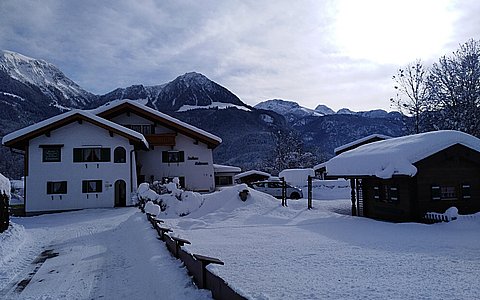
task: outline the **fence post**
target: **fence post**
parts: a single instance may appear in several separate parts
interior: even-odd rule
[[[312,201],[312,178],[309,174],[308,179],[308,209],[312,209],[313,208]]]
[[[9,225],[9,201],[8,197],[4,191],[0,196],[0,233],[3,232],[8,229]]]
[[[286,185],[285,178],[283,177],[280,178],[282,182],[282,206],[288,207],[287,203],[286,192]]]

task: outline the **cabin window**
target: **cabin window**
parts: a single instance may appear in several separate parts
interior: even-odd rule
[[[82,181],[82,193],[101,193],[102,191],[102,180],[86,180]]]
[[[125,163],[126,161],[126,152],[125,148],[121,147],[116,147],[114,151],[114,163]]]
[[[184,151],[163,151],[162,154],[162,162],[165,163],[175,163],[184,162],[185,160],[184,155]]]
[[[42,161],[45,162],[61,162],[61,149],[63,145],[44,145],[40,146],[42,149]]]
[[[47,182],[47,194],[67,194],[67,181],[60,181],[50,182],[51,181]]]
[[[456,188],[453,186],[442,186],[441,189],[441,199],[444,200],[456,200],[457,198]]]
[[[471,188],[469,184],[463,184],[462,187],[462,197],[465,201],[465,199],[470,199],[471,197]]]
[[[398,202],[399,200],[399,191],[398,187],[387,185],[382,185],[380,186],[375,186],[373,189],[373,197],[376,201],[388,203]]]
[[[432,200],[456,200],[458,199],[457,188],[454,186],[439,186],[435,185],[431,187],[431,192]]]
[[[110,148],[74,148],[73,151],[73,161],[76,162],[110,162]]]
[[[229,185],[233,184],[233,181],[232,176],[215,176],[215,184],[220,186],[223,185]]]

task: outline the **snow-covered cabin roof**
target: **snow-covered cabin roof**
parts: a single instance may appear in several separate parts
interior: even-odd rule
[[[357,145],[362,145],[368,143],[368,141],[374,141],[390,139],[392,137],[380,134],[371,134],[371,135],[361,138],[351,142],[338,147],[334,149],[334,153],[337,155],[341,153],[350,148],[354,148]]]
[[[327,162],[327,171],[330,176],[346,177],[365,176],[375,176],[386,179],[390,178],[394,175],[402,175],[415,176],[417,169],[414,164],[436,153],[456,144],[461,144],[480,153],[480,139],[465,133],[457,131],[446,130],[444,131],[437,131],[389,139],[370,143],[340,154]]]
[[[2,144],[8,147],[10,147],[23,150],[30,139],[37,137],[50,131],[61,127],[76,121],[85,121],[100,127],[104,128],[124,137],[138,144],[147,150],[149,146],[145,138],[142,134],[105,119],[97,116],[89,112],[81,110],[72,110],[39,122],[18,130],[4,136],[2,140]]]
[[[134,112],[149,119],[156,121],[167,127],[191,137],[202,141],[213,148],[217,146],[222,142],[221,138],[217,136],[175,118],[151,108],[136,101],[130,100],[116,100],[108,103],[100,107],[90,111],[91,112],[103,118],[107,118],[107,119],[125,112]]]
[[[10,197],[10,193],[11,187],[9,179],[5,177],[5,176],[0,173],[0,194],[4,194],[4,193],[9,197]]]
[[[216,173],[239,173],[241,172],[241,168],[233,166],[223,165],[217,164],[213,164],[215,174]]]
[[[250,171],[243,172],[234,176],[234,180],[235,178],[236,180],[247,176],[254,175],[259,175],[267,177],[270,177],[271,175],[271,174],[264,172],[256,170],[248,170]]]
[[[322,168],[325,168],[326,166],[326,162],[324,162],[319,164],[318,164],[313,167],[313,170],[316,171]]]

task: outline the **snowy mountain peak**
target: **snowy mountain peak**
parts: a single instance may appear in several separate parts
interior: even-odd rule
[[[195,72],[189,72],[176,78],[175,80],[179,80],[186,84],[187,86],[196,85],[194,84],[201,85],[211,85],[212,81],[202,74]]]
[[[315,109],[315,111],[320,113],[324,115],[336,114],[335,113],[335,111],[334,111],[326,105],[320,104]]]
[[[35,59],[15,52],[4,50],[0,50],[0,72],[3,72],[13,79],[30,86],[38,87],[42,93],[52,100],[52,105],[64,108],[78,108],[87,105],[94,97],[94,95],[84,90],[78,85],[67,77],[54,65],[43,60]]]
[[[284,100],[280,99],[271,99],[273,100],[268,100],[261,102],[254,106],[255,108],[259,109],[270,110],[282,115],[287,116],[287,118],[292,120],[299,117],[314,116],[323,116],[327,114],[324,112],[329,110],[324,109],[324,111],[320,111],[314,110],[300,106],[297,102]]]

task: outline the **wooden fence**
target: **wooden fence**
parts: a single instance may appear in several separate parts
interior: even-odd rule
[[[9,225],[9,200],[8,196],[4,193],[3,193],[1,194],[0,195],[0,233],[1,233],[8,229]]]
[[[210,264],[218,264],[223,265],[224,263],[219,259],[202,255],[188,253],[181,248],[186,244],[190,244],[190,241],[180,238],[170,236],[171,229],[162,225],[163,221],[148,213],[147,214],[147,218],[159,235],[160,240],[164,241],[167,248],[173,256],[182,261],[198,287],[202,289],[207,289],[211,291],[214,299],[237,300],[245,300],[246,298],[235,291],[220,277],[210,272],[206,267]]]

